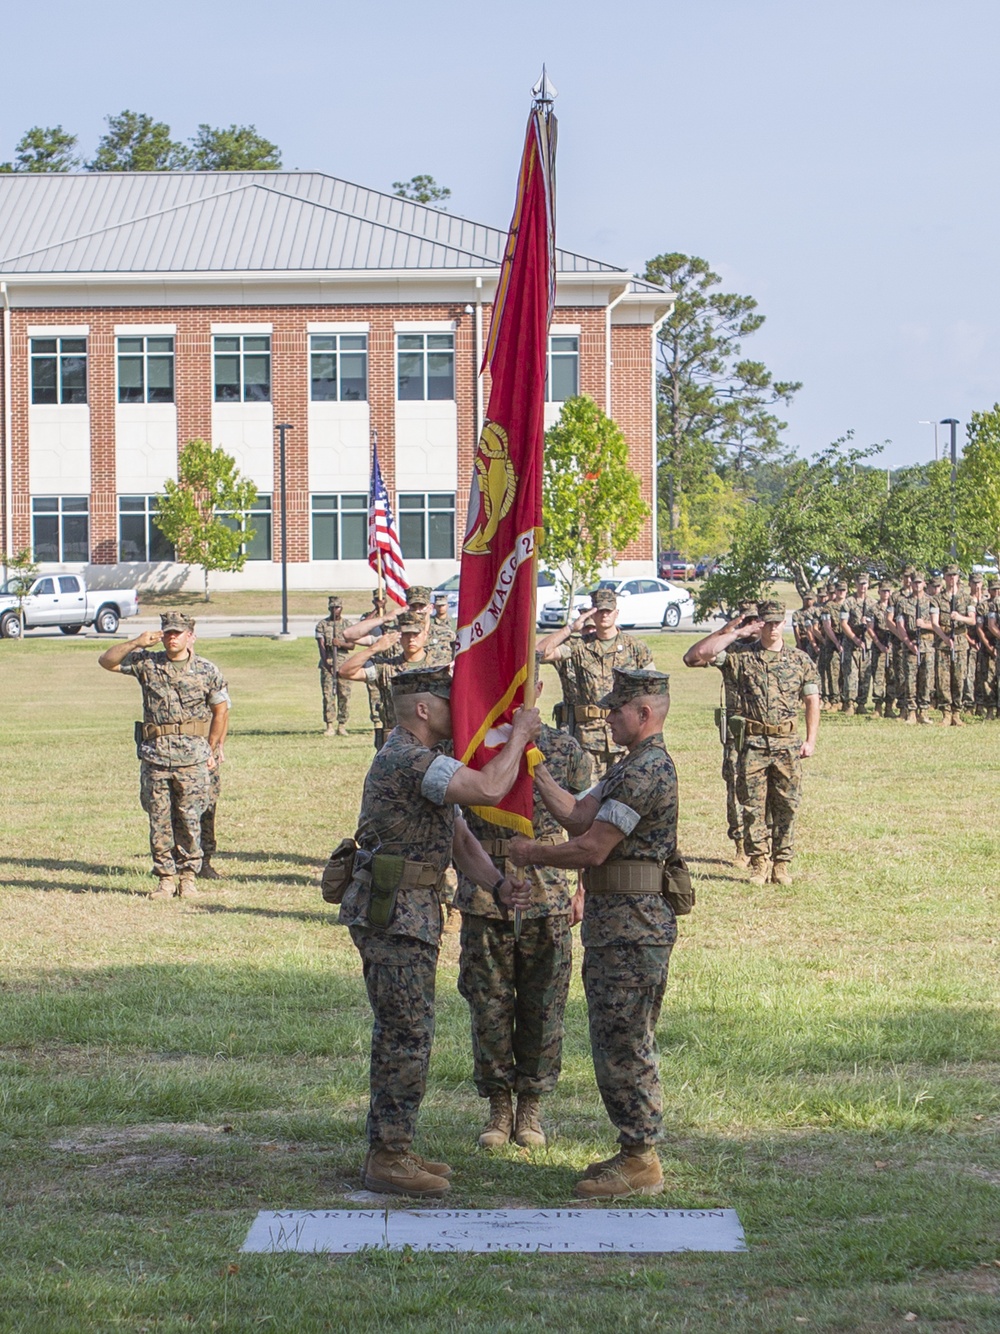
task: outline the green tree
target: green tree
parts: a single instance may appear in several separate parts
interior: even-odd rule
[[[547,566],[557,571],[571,603],[574,592],[596,579],[603,565],[636,538],[649,511],[641,497],[639,481],[630,463],[627,442],[619,427],[586,395],[565,400],[557,423],[546,433],[543,478],[543,505],[545,524],[544,558]]]
[[[65,131],[61,125],[51,127],[36,126],[26,131],[16,146],[14,161],[0,164],[0,173],[50,173],[71,171],[81,165],[81,160],[76,152],[77,136]]]
[[[4,553],[0,559],[6,573],[5,592],[16,598],[22,638],[24,634],[24,615],[23,602],[39,572],[39,566],[34,560],[30,549],[26,548],[19,552],[11,555]]]
[[[446,211],[444,202],[452,196],[449,188],[438,185],[432,176],[419,173],[406,182],[394,181],[392,187],[394,194],[398,197],[423,204],[430,204],[442,211]]]
[[[960,553],[968,563],[981,562],[988,553],[994,560],[1000,553],[1000,402],[990,410],[973,413],[967,428],[967,442],[957,468],[957,485],[958,537]]]
[[[165,122],[156,122],[148,115],[125,110],[118,115],[106,117],[108,129],[100,140],[93,160],[87,164],[88,170],[108,172],[167,171],[184,169],[189,163],[190,153],[184,145],[171,139],[170,127]]]
[[[281,165],[281,153],[278,147],[257,133],[255,126],[240,126],[233,124],[226,128],[214,128],[206,124],[200,124],[196,135],[192,137],[189,167],[201,171],[246,171],[279,169]]]
[[[696,597],[696,613],[699,619],[708,619],[721,607],[727,618],[734,614],[741,601],[750,600],[755,601],[764,596],[776,573],[777,568],[772,543],[770,507],[748,498],[735,525],[729,549],[720,565],[705,579]]]
[[[780,434],[787,426],[770,409],[789,402],[800,387],[798,382],[776,381],[762,363],[741,357],[742,343],[765,323],[752,297],[713,291],[722,280],[702,258],[671,252],[649,260],[643,275],[646,281],[666,286],[675,294],[675,305],[658,333],[658,387],[659,495],[672,497],[669,529],[676,527],[681,494],[701,488],[711,469],[731,473],[740,481],[759,461],[782,454]]]
[[[728,549],[737,523],[742,515],[747,497],[730,482],[711,470],[707,475],[703,484],[680,495],[677,523],[674,533],[675,548],[691,560],[696,561],[704,557],[715,557]],[[660,504],[660,527],[662,532],[668,528],[666,508]]]
[[[940,570],[949,559],[951,544],[951,514],[950,461],[942,459],[935,462],[899,470],[893,475],[892,483],[867,543],[875,554],[875,567],[881,573],[896,574],[901,567],[910,562],[925,570]],[[959,526],[960,552],[964,553],[967,539]]]
[[[200,565],[204,572],[204,601],[210,601],[209,576],[211,571],[238,571],[243,569],[246,559],[245,546],[255,535],[255,530],[247,525],[247,515],[257,497],[256,485],[239,475],[234,459],[220,448],[214,448],[202,439],[189,441],[180,451],[177,481],[167,480],[157,502],[156,524],[175,548],[177,559],[185,563]]]

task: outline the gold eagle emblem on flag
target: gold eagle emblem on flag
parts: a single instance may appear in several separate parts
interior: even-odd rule
[[[501,426],[490,420],[485,420],[478,446],[473,477],[474,492],[470,506],[470,521],[463,550],[470,554],[490,554],[490,544],[502,519],[509,511],[516,497],[518,479],[510,458],[507,433]]]

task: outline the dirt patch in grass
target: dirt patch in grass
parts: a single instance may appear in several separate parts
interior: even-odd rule
[[[56,1150],[77,1153],[103,1153],[156,1139],[179,1136],[190,1136],[219,1138],[232,1133],[232,1128],[227,1125],[212,1126],[204,1123],[184,1123],[161,1122],[141,1125],[117,1127],[100,1126],[79,1128],[72,1137],[66,1137],[53,1141],[50,1147]]]

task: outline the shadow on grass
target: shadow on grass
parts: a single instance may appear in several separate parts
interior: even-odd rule
[[[254,736],[259,737],[305,737],[322,738],[323,734],[321,730],[317,728],[296,729],[292,728],[234,728],[230,729],[229,737],[233,738]]]
[[[331,919],[330,912],[303,910],[293,910],[275,909],[247,906],[236,906],[214,903],[205,903],[197,905],[202,912],[213,914],[240,914],[248,916],[304,921],[305,922],[328,923]],[[210,892],[202,889],[203,894]]]
[[[149,889],[107,884],[75,882],[71,883],[52,881],[18,879],[6,881],[5,887],[9,889],[28,889],[46,892],[63,892],[75,894],[118,894],[126,896],[142,898],[148,896]]]
[[[111,876],[125,876],[135,874],[138,868],[134,867],[128,868],[109,864],[52,858],[24,858],[0,857],[0,866],[21,867],[39,870],[69,871],[106,877]]]
[[[213,861],[277,862],[288,863],[315,868],[320,866],[323,859],[290,852],[248,851],[240,851],[230,852],[217,852],[212,854]]]

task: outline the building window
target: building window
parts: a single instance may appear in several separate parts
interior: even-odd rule
[[[312,560],[366,560],[368,553],[367,527],[368,523],[368,495],[359,493],[342,495],[315,495],[311,496],[312,522]]]
[[[126,562],[145,562],[174,561],[175,549],[156,525],[157,497],[137,496],[119,496],[119,560]]]
[[[454,352],[454,334],[429,333],[397,334],[397,400],[455,400]]]
[[[398,502],[399,536],[404,559],[455,559],[455,495],[444,493],[399,494]]]
[[[272,498],[270,494],[259,494],[247,513],[247,521],[246,526],[254,530],[254,536],[243,546],[247,560],[270,560],[272,552]],[[219,517],[235,532],[240,528],[234,515],[219,511]]]
[[[41,562],[87,562],[89,558],[89,502],[87,497],[32,497],[32,547],[35,560]]]
[[[31,338],[30,343],[31,383],[31,404],[85,404],[87,400],[87,339],[83,337],[54,337],[50,338]]]
[[[118,403],[174,403],[174,338],[170,336],[122,336],[117,339],[118,361]]]
[[[216,402],[269,402],[271,397],[271,340],[269,335],[249,334],[219,335],[214,337],[214,398]]]
[[[367,401],[367,334],[312,334],[310,338],[310,396],[312,401]]]
[[[563,402],[579,394],[579,336],[550,335],[548,342],[548,352],[546,374],[546,401],[556,403]]]

